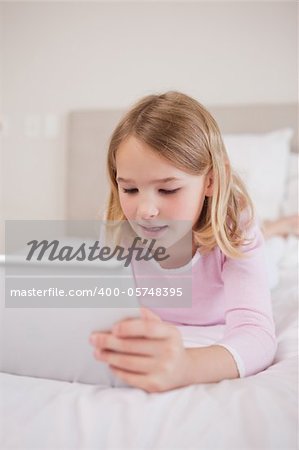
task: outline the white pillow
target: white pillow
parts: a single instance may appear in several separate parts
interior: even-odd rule
[[[264,241],[265,243],[266,270],[267,271],[268,281],[270,289],[274,289],[278,285],[280,278],[280,269],[279,265],[285,253],[286,245],[286,240],[283,238],[278,236],[274,236]]]
[[[281,211],[283,216],[292,215],[298,214],[298,171],[299,155],[295,153],[290,153],[288,160],[288,167],[286,184],[285,188],[285,192]]]
[[[270,220],[278,218],[280,216],[284,193],[288,167],[288,159],[290,151],[290,142],[294,132],[291,128],[287,128],[267,133],[259,134],[229,134],[223,135],[223,140],[229,156],[232,166],[242,178],[246,185],[256,208],[256,212],[260,220]]]

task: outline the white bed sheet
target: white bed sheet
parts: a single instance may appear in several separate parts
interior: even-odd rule
[[[262,450],[279,449],[288,450],[297,449],[298,379],[297,341],[298,329],[298,278],[297,274],[298,240],[291,236],[286,243],[284,255],[280,263],[280,282],[273,292],[273,308],[278,339],[278,351],[273,365],[257,375],[238,380],[225,380],[220,383],[190,386],[159,394],[149,394],[139,389],[125,388],[110,388],[4,374],[0,374],[2,407],[0,449],[211,449]],[[186,346],[211,344],[224,331],[222,326],[210,327],[190,327],[181,329]]]

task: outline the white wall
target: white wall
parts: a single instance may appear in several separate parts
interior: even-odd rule
[[[2,79],[3,69],[2,53],[3,47],[3,41],[2,37],[3,27],[3,6],[0,2],[0,253],[4,252],[3,251],[3,247],[4,225],[4,205],[3,201],[4,201],[3,195],[4,181],[3,158],[3,133],[2,126],[3,128],[2,120],[3,118],[1,112],[3,109],[2,97],[3,93]]]
[[[221,104],[266,103],[293,102],[297,100],[297,81],[296,16],[297,2],[149,2],[129,3],[123,1],[119,3],[71,2],[39,2],[2,3],[3,17],[2,29],[3,69],[3,109],[7,127],[4,138],[5,160],[3,179],[6,196],[4,214],[6,218],[64,218],[64,191],[66,159],[66,118],[69,111],[84,108],[125,108],[140,96],[153,92],[176,89],[194,96],[206,105]],[[44,121],[48,114],[54,114],[58,125],[57,135],[53,138],[45,137]]]

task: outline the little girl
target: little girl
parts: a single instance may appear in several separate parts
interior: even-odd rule
[[[109,333],[93,333],[90,340],[95,349],[94,355],[98,360],[105,361],[116,375],[128,384],[143,389],[148,392],[160,392],[192,384],[214,382],[256,374],[269,366],[273,360],[277,348],[264,255],[264,239],[255,219],[252,204],[244,185],[238,176],[232,171],[219,129],[214,119],[202,105],[190,97],[178,92],[168,92],[162,95],[151,95],[142,99],[128,112],[115,129],[111,139],[108,155],[108,167],[111,185],[107,219],[111,221],[125,220],[135,229],[139,227],[144,236],[155,236],[175,222],[186,221],[192,225],[192,251],[190,256],[192,268],[192,306],[188,308],[151,309],[141,308],[141,318],[130,318],[117,323]],[[212,325],[225,324],[224,336],[212,345],[198,348],[184,348],[182,337],[176,325]],[[176,268],[189,262],[185,259],[170,266],[167,260],[161,264],[161,270]]]

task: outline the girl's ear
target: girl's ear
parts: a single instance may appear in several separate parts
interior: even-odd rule
[[[213,195],[213,170],[211,169],[208,173],[206,177],[205,194],[205,196],[209,197]]]

